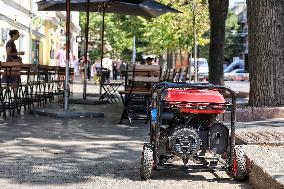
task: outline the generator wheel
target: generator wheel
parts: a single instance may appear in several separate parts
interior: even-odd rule
[[[248,176],[248,173],[246,167],[246,160],[244,151],[242,147],[240,146],[235,146],[233,155],[232,160],[232,172],[234,180],[240,181],[244,181],[247,180]]]
[[[150,144],[145,144],[143,148],[142,156],[141,158],[141,162],[140,175],[142,179],[146,180],[150,179],[153,168],[153,153],[152,148]]]

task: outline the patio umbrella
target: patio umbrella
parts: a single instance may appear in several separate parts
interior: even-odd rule
[[[87,59],[86,55],[87,55],[88,34],[89,22],[89,12],[102,12],[103,14],[102,39],[102,43],[101,48],[102,48],[101,61],[101,66],[102,68],[103,52],[104,24],[104,13],[111,13],[136,16],[141,16],[147,18],[152,18],[157,17],[168,12],[179,13],[179,11],[167,6],[152,0],[44,0],[37,2],[39,12],[40,11],[66,11],[66,17],[67,15],[66,24],[66,28],[67,32],[66,39],[67,52],[69,52],[69,39],[70,11],[87,12],[86,40],[85,55],[85,69],[86,67]],[[66,52],[67,59],[66,74],[66,89],[68,87],[69,73],[68,75],[69,67],[69,57]],[[68,110],[68,93],[66,91],[64,108]],[[86,99],[86,78],[85,76],[84,87],[83,98]],[[100,94],[101,92],[101,85],[100,87]],[[85,75],[86,77],[86,70]]]
[[[90,0],[90,4],[89,11],[92,12],[101,12],[103,7],[105,13],[111,13],[127,15],[140,16],[147,18],[157,17],[168,12],[178,13],[178,11],[168,6],[164,5],[152,0]],[[38,2],[37,3],[39,11],[66,11],[66,0],[43,0]],[[86,0],[70,0],[70,11],[87,12],[86,5]]]

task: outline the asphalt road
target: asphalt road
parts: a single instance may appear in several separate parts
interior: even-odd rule
[[[250,85],[249,81],[225,81],[225,85],[236,91],[249,93]]]

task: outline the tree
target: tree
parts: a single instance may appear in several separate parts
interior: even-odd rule
[[[94,60],[100,57],[101,53],[101,43],[100,39],[101,33],[102,19],[101,14],[97,13],[90,13],[89,20],[89,35],[88,37],[89,41],[88,48],[89,54],[91,59]],[[82,34],[84,37],[85,39],[85,35],[86,17],[86,13],[84,13],[80,12],[80,25]]]
[[[242,51],[242,41],[241,37],[238,33],[240,30],[240,26],[238,23],[238,17],[233,12],[229,11],[228,14],[226,21],[225,31],[226,31],[225,37],[224,52],[224,59],[227,59],[228,61],[232,61],[234,56],[239,56],[239,55]]]
[[[240,35],[238,33],[240,30],[240,26],[238,23],[238,17],[233,12],[229,11],[226,20],[225,32],[226,32],[225,36],[224,53],[224,60],[231,61],[234,59],[232,58],[239,55],[239,54],[242,50],[242,43]],[[208,45],[202,46],[200,48],[200,57],[206,58],[208,61],[209,55],[209,43]],[[210,36],[210,32],[209,29],[207,33],[206,31],[203,36],[205,37],[203,38],[209,38]]]
[[[148,31],[145,32],[145,36],[151,45],[147,50],[151,53],[158,54],[165,52],[168,54],[174,53],[179,61],[182,62],[185,58],[188,59],[188,56],[184,56],[190,54],[193,46],[193,3],[189,1],[185,0],[174,1],[164,0],[159,0],[164,4],[168,4],[181,12],[182,13],[176,14],[166,14],[152,20],[152,22],[148,22],[147,25]],[[208,4],[203,0],[194,0],[195,4],[196,27],[197,29],[197,43],[201,46],[205,45],[209,43],[209,39],[203,36],[204,32],[208,31],[209,27],[209,21]],[[171,64],[168,58],[167,62]]]
[[[248,31],[249,52],[248,56],[250,79],[250,95],[249,102],[250,106],[258,107],[267,106],[284,106],[284,66],[283,62],[284,54],[284,16],[283,18],[284,10],[284,0],[247,0],[248,24],[249,33]]]
[[[213,84],[223,85],[224,84],[223,73],[223,64],[224,52],[225,30],[225,23],[228,11],[229,1],[230,0],[208,0],[209,4],[210,24],[211,31],[210,36],[209,58],[209,82]]]
[[[144,18],[130,16],[126,16],[114,14],[109,14],[109,13],[105,15],[105,23],[104,46],[104,55],[108,54],[112,57],[116,57],[123,58],[123,60],[128,61],[129,56],[125,56],[125,52],[131,52],[132,48],[132,35],[139,35],[139,38],[142,34],[138,32],[144,27],[143,22]],[[89,46],[89,51],[92,56],[91,58],[96,59],[100,57],[101,47],[101,37],[102,19],[102,15],[99,13],[92,13],[90,15]],[[80,13],[80,24],[83,32],[86,30],[84,30],[86,19],[86,13]],[[112,48],[106,48],[106,46],[110,47]]]
[[[144,23],[146,20],[140,17],[129,16],[121,15],[112,15],[109,20],[109,25],[112,25],[111,26],[107,32],[109,37],[108,39],[113,49],[117,54],[117,56],[121,57],[122,59],[126,61],[130,61],[132,57],[132,42],[133,36],[136,36],[136,47],[137,55],[140,53],[141,49],[141,44],[142,46],[146,46],[148,45],[142,42],[143,36],[143,32],[145,25]],[[127,55],[124,53],[126,52],[130,53]]]
[[[185,52],[189,53],[191,51],[193,44],[193,27],[192,4],[185,0],[174,1],[168,0],[158,0],[164,4],[168,4],[182,12],[178,14],[169,13],[156,18],[150,19],[148,20],[141,17],[126,16],[111,14],[105,14],[105,44],[109,44],[111,47],[111,52],[106,52],[116,57],[128,60],[129,56],[125,56],[125,52],[132,52],[132,37],[136,35],[136,46],[137,56],[139,53],[148,54],[160,54],[165,53],[168,49],[172,49],[173,52]],[[203,0],[195,0],[196,4],[196,16],[197,38],[198,44],[202,46],[209,43],[209,39],[202,36],[204,32],[208,31],[209,25],[209,21],[208,4]],[[89,38],[93,42],[97,35],[101,33],[101,15],[97,13],[90,14],[90,27]],[[80,13],[80,23],[82,28],[84,28],[85,18],[85,13]],[[95,42],[97,45],[91,45],[90,51],[100,51],[95,47],[101,42]],[[90,54],[94,55],[99,54],[96,52]]]

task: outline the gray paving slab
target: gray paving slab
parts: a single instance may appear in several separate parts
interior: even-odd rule
[[[268,132],[277,131],[283,131],[284,133],[284,118],[276,118],[274,119],[270,119],[262,121],[258,121],[242,122],[238,122],[236,123],[236,127],[237,131],[244,132],[249,131],[247,132],[256,131],[270,131]]]
[[[245,153],[252,165],[250,170],[249,177],[250,182],[255,189],[284,189],[284,145],[279,146],[267,145],[243,145],[244,150],[245,148]],[[280,132],[284,132],[284,121],[283,117],[278,119],[272,119],[263,121],[245,122],[236,122],[236,134],[244,132],[249,132],[253,133],[260,132],[268,132],[273,133]]]
[[[250,161],[251,165],[249,175],[250,183],[257,189],[284,189],[284,146],[270,146],[250,145],[243,146],[246,155]]]
[[[243,183],[235,182],[224,171],[219,171],[215,173],[205,172],[196,172],[186,173],[178,168],[175,170],[164,170],[154,173],[153,179],[149,181],[141,181],[139,176],[140,158],[143,143],[148,141],[149,127],[141,122],[135,122],[134,127],[130,127],[126,121],[121,126],[118,123],[122,109],[122,104],[92,105],[75,105],[71,104],[70,107],[79,111],[92,112],[104,112],[105,118],[81,118],[71,119],[40,116],[25,114],[4,119],[0,119],[0,188],[46,188],[50,189],[65,188],[77,189],[94,188],[144,188],[161,188],[165,189],[180,188],[219,188],[252,188],[247,182]],[[241,124],[237,125],[237,129],[260,128],[270,126],[269,122],[260,124],[256,123]],[[71,87],[75,98],[82,98],[83,85],[77,82]],[[87,93],[93,94],[97,94],[99,90],[99,86],[92,83],[87,86]],[[248,83],[239,83],[242,91],[247,90]],[[279,129],[279,122],[275,121],[275,129]],[[228,83],[234,87],[237,86],[233,83]]]

